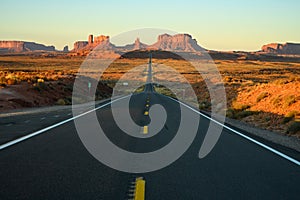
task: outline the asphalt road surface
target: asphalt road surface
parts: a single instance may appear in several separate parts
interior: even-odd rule
[[[130,191],[132,183],[136,177],[143,177],[146,182],[145,191],[146,200],[209,199],[299,199],[300,171],[300,166],[279,155],[248,140],[227,129],[223,129],[220,139],[212,151],[203,160],[197,157],[210,120],[201,116],[196,137],[190,147],[180,158],[170,165],[157,171],[139,174],[122,172],[111,168],[96,160],[86,149],[79,138],[73,119],[45,131],[36,136],[2,149],[0,153],[0,199],[103,199],[107,200],[130,199]],[[142,127],[149,123],[149,116],[144,114],[148,108],[157,103],[164,107],[167,113],[167,120],[161,131],[153,137],[147,138],[136,138],[123,133],[114,120],[111,109],[111,104],[105,104],[95,111],[99,122],[107,137],[116,145],[125,150],[138,153],[154,151],[162,148],[174,138],[180,123],[181,114],[178,102],[153,91],[152,85],[148,83],[144,92],[124,98],[118,101],[123,101],[131,97],[129,106],[131,116],[135,123]],[[185,111],[190,119],[194,118],[198,113],[186,107]],[[90,112],[80,117],[87,118],[94,113]],[[126,158],[118,162],[132,162]],[[40,118],[31,118],[30,120],[40,120]],[[139,134],[148,134],[143,132]]]
[[[98,161],[88,153],[78,137],[73,121],[68,122],[34,137],[4,149],[0,153],[0,178],[2,183],[0,189],[0,199],[128,199],[128,192],[131,181],[138,176],[142,176],[146,181],[146,199],[291,199],[299,199],[300,170],[299,166],[225,129],[223,131],[221,137],[212,152],[202,160],[197,157],[198,153],[208,126],[209,120],[201,117],[197,136],[188,150],[176,162],[158,171],[141,174],[124,173],[110,168]],[[150,93],[150,105],[158,103],[164,106],[168,114],[166,125],[161,132],[151,138],[145,139],[130,137],[119,129],[112,118],[111,110],[109,105],[97,110],[96,113],[104,131],[109,133],[108,138],[114,143],[124,149],[136,152],[144,152],[151,151],[161,148],[171,140],[176,132],[180,117],[179,106],[177,102],[156,93]],[[145,100],[149,94],[143,93],[132,96],[130,104],[131,115],[134,121],[142,126],[149,120],[144,114],[145,108]],[[197,113],[190,110],[191,118]],[[88,117],[88,113],[81,117]]]

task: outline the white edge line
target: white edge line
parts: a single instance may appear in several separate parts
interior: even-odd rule
[[[87,111],[83,113],[70,118],[60,122],[47,127],[37,131],[21,137],[17,139],[10,141],[1,145],[0,146],[0,150],[2,150],[6,148],[11,146],[28,139],[52,129],[66,123],[83,116],[87,114],[97,110],[111,104],[112,103],[118,101],[132,95],[127,95],[114,100],[112,100],[102,105],[91,110]]]
[[[176,102],[177,102],[186,107],[199,114],[205,118],[210,120],[219,125],[222,126],[228,130],[229,130],[242,137],[264,148],[274,153],[279,156],[288,160],[299,166],[300,166],[300,161],[297,160],[281,152],[258,141],[257,141],[250,137],[243,134],[236,130],[231,128],[224,124],[212,118],[205,115],[199,111],[186,104],[175,99],[167,96],[169,98]]]

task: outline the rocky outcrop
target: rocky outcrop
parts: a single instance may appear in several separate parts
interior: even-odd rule
[[[188,34],[177,34],[173,36],[172,36],[168,34],[163,34],[158,36],[158,41],[154,44],[149,46],[150,49],[154,49],[161,50],[169,51],[188,52],[192,52],[203,51],[204,49],[198,45],[196,40],[192,38],[192,36]]]
[[[123,47],[119,47],[119,48],[127,51],[136,50],[141,50],[149,48],[147,47],[149,46],[141,42],[139,38],[137,38],[133,44],[129,44]]]
[[[69,47],[68,46],[64,46],[63,51],[64,52],[69,52]]]
[[[296,54],[294,55],[300,54],[300,44],[298,43],[287,43],[283,44],[277,43],[270,43],[272,44],[263,45],[261,49],[262,49],[262,52],[270,53],[281,54]]]
[[[138,37],[135,41],[133,49],[134,50],[144,49],[148,47],[149,46],[145,44],[141,42],[140,43],[140,39]]]
[[[73,50],[76,51],[80,50],[84,48],[88,45],[88,42],[86,41],[77,41],[74,43],[74,47]]]
[[[20,41],[0,41],[0,47],[1,51],[16,52],[20,52],[24,51],[24,42]]]
[[[94,37],[93,35],[89,35],[88,40],[88,45],[86,46],[93,47],[103,44],[101,45],[106,45],[111,46],[109,39],[109,36],[106,36],[102,35]]]
[[[45,45],[32,42],[24,42],[24,47],[26,51],[55,51],[55,47],[53,46],[45,46]]]
[[[277,50],[280,49],[280,45],[282,44],[276,43],[269,43],[271,44],[263,45],[261,49],[263,52],[273,53],[276,53]]]
[[[74,52],[83,51],[93,50],[96,46],[98,48],[96,49],[107,50],[114,50],[117,48],[112,44],[110,43],[109,36],[106,36],[102,35],[94,37],[93,35],[89,35],[88,37],[88,41],[78,41],[74,43],[74,47],[72,51]]]
[[[3,52],[17,52],[34,51],[55,51],[55,47],[53,46],[45,46],[45,45],[32,42],[16,41],[0,41],[0,51]]]
[[[98,45],[102,43],[109,43],[109,36],[100,35],[100,36],[95,37],[93,43],[94,45]]]

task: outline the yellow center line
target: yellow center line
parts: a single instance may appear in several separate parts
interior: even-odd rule
[[[148,126],[144,126],[143,129],[143,134],[148,134]]]
[[[146,111],[145,110],[144,115],[148,116],[146,115],[149,115],[149,113],[150,112]]]
[[[144,200],[145,198],[145,187],[146,181],[141,178],[143,177],[140,177],[136,179],[135,187],[134,200]]]

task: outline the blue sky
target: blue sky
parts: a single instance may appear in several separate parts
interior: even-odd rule
[[[177,32],[191,34],[204,48],[220,50],[258,50],[263,44],[273,42],[300,42],[300,28],[299,24],[300,14],[300,1],[296,0],[223,0],[209,0],[205,1],[199,0],[172,1],[168,0],[156,0],[146,1],[129,0],[125,1],[109,0],[104,1],[94,0],[81,1],[53,0],[18,0],[0,0],[1,9],[0,16],[1,21],[0,32],[0,40],[17,40],[34,41],[50,45],[55,45],[57,49],[61,49],[67,44],[71,49],[75,40],[86,40],[89,34],[97,35],[102,34],[112,36],[128,31],[141,28],[156,28],[173,30]],[[156,34],[152,37],[141,38],[142,42],[149,43],[156,41]]]

